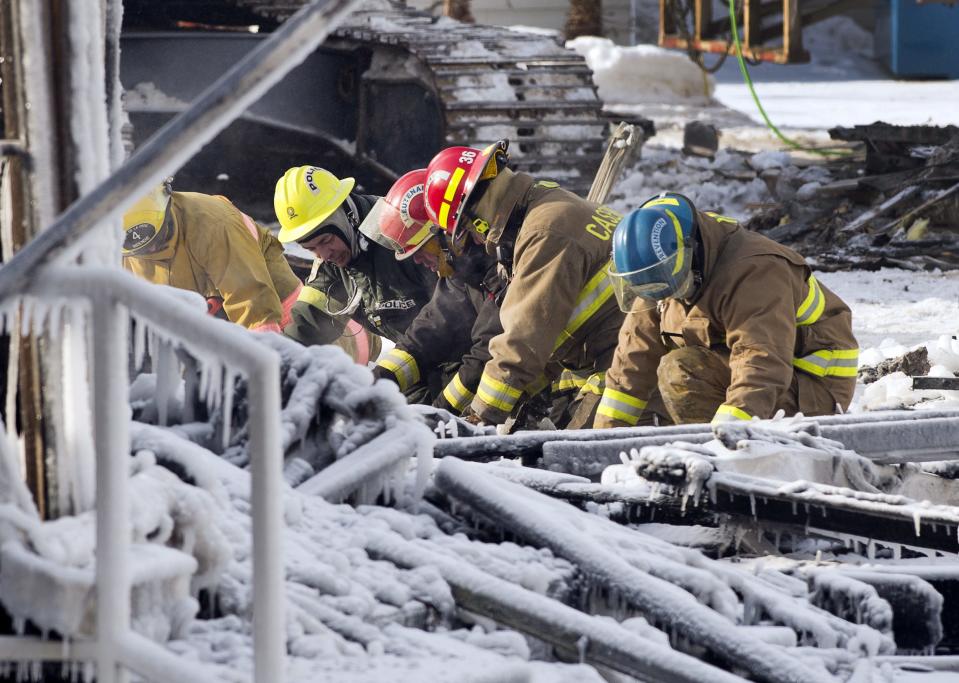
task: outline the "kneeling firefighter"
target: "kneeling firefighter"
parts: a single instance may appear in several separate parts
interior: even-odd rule
[[[501,141],[482,150],[465,147],[447,148],[436,155],[427,169],[426,193],[428,214],[447,234],[455,258],[471,242],[480,243],[495,261],[506,288],[499,313],[503,331],[489,342],[490,355],[470,408],[483,422],[501,424],[514,412],[523,395],[534,396],[551,381],[560,379],[564,368],[591,376],[569,423],[570,427],[588,426],[601,391],[603,373],[610,364],[623,315],[616,303],[608,271],[610,263],[610,237],[621,216],[606,206],[586,201],[548,181],[538,181],[524,173],[516,173],[508,168],[508,141]]]
[[[291,320],[291,311],[302,286],[284,257],[282,246],[270,232],[259,226],[224,197],[188,192],[172,192],[168,184],[163,184],[133,205],[123,218],[125,238],[122,250],[124,268],[149,281],[196,292],[207,298],[209,313],[222,315],[249,329],[279,331]]]
[[[757,233],[745,230],[733,219],[697,210],[685,196],[664,192],[625,217],[613,235],[614,280],[618,300],[627,312],[595,422],[596,427],[632,426],[654,414],[664,421],[680,424],[772,417],[777,410],[821,416],[849,406],[855,387],[859,347],[852,333],[851,312],[844,302],[816,279],[801,255]]]
[[[340,337],[351,318],[367,332],[397,341],[430,298],[436,281],[435,275],[411,262],[396,261],[391,250],[367,239],[358,229],[378,198],[353,192],[355,181],[351,178],[340,179],[316,165],[290,168],[276,184],[274,206],[281,228],[278,239],[283,243],[296,242],[316,256],[312,272],[292,312],[292,322],[283,330],[286,335],[304,344],[328,344]],[[369,353],[369,360],[375,360],[375,353]]]

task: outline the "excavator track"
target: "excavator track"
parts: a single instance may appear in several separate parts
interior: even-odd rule
[[[385,0],[371,0],[347,19],[326,43],[331,48],[350,50],[364,47],[380,54],[363,77],[371,89],[389,92],[389,84],[414,78],[437,97],[439,133],[418,159],[424,163],[440,148],[451,145],[482,146],[503,138],[511,140],[510,152],[514,168],[559,181],[570,190],[586,193],[603,155],[609,120],[605,117],[588,66],[580,55],[557,44],[552,37],[500,27],[462,23],[413,9]],[[286,0],[273,3],[262,0],[236,0],[238,4],[275,21],[283,21],[303,3]],[[368,141],[377,142],[380,131],[367,131]],[[399,174],[408,168],[392,168]]]

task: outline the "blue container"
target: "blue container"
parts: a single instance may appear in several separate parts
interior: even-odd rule
[[[925,78],[932,77],[959,78],[959,5],[950,5],[934,2],[919,4],[914,0],[887,0],[876,4],[875,53],[896,76]]]

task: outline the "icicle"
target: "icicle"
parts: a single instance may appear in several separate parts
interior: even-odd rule
[[[921,510],[916,507],[913,511],[913,517],[915,533],[916,537],[920,537],[921,533],[921,523],[922,521]]]
[[[753,493],[749,493],[749,497],[751,512],[753,518],[757,518],[756,503],[756,498]]]
[[[792,516],[796,516],[798,512],[798,501],[794,500],[791,502],[792,510]]]
[[[135,370],[140,370],[143,365],[146,348],[146,323],[141,319],[134,317],[134,329],[133,342],[134,364]]]
[[[224,377],[222,409],[222,448],[226,449],[229,443],[231,433],[232,419],[232,411],[234,395],[235,381],[235,375],[228,370],[224,372]]]

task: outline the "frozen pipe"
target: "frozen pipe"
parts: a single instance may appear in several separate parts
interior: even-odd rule
[[[729,665],[746,670],[757,680],[775,683],[785,680],[795,683],[827,683],[832,677],[811,669],[782,649],[761,641],[745,631],[734,628],[733,622],[700,603],[688,592],[670,583],[637,569],[563,519],[549,514],[550,507],[540,502],[545,496],[487,474],[455,458],[445,458],[438,467],[433,478],[437,487],[512,533],[540,547],[548,547],[556,554],[576,564],[595,581],[615,592],[649,618],[675,631],[690,642],[703,646]]]
[[[0,636],[0,661],[9,662],[15,661],[22,662],[92,661],[97,658],[97,644],[92,641],[69,641],[45,639],[27,636]]]
[[[574,430],[526,431],[508,435],[465,437],[438,440],[434,447],[434,457],[453,456],[464,459],[473,459],[507,457],[539,456],[545,443],[555,441],[568,441],[585,442],[644,437],[660,435],[672,435],[675,441],[677,434],[698,433],[711,433],[709,424],[655,427],[651,426],[597,430],[590,429]]]
[[[926,460],[943,460],[947,456],[959,453],[959,417],[953,416],[905,421],[896,420],[826,425],[822,427],[822,436],[841,442],[847,448],[880,463],[915,462]]]
[[[435,568],[452,589],[455,602],[460,607],[552,644],[568,655],[579,656],[581,661],[602,666],[649,683],[743,683],[744,679],[698,660],[688,655],[630,632],[608,618],[589,615],[555,600],[474,568],[469,563],[432,552],[393,533],[377,532],[366,537],[366,549],[371,555],[410,569],[424,567]]]
[[[279,356],[274,350],[257,342],[240,326],[210,317],[178,298],[122,270],[85,267],[62,267],[51,277],[34,277],[30,292],[61,297],[85,297],[95,302],[105,299],[105,293],[159,329],[177,337],[189,350],[215,354],[227,367],[245,370],[249,378],[249,448],[252,476],[253,560],[255,679],[258,683],[282,683],[285,678],[286,639],[284,582],[285,576],[281,539],[284,524],[281,505],[283,486],[280,419],[282,406],[279,388]],[[101,387],[96,374],[94,384],[100,405],[127,405],[127,381]],[[111,417],[124,416],[115,434],[123,433],[123,455],[129,454],[127,411],[97,409],[97,429],[108,429]],[[98,505],[111,498],[99,493],[108,489],[100,484],[101,462],[106,452],[100,445],[99,431],[95,433],[98,450]],[[111,361],[123,365],[123,374],[112,377],[126,377],[127,345],[114,346]],[[122,392],[122,404],[107,403],[104,399],[111,391]],[[94,343],[95,361],[105,353],[103,343]],[[119,461],[124,476],[128,476],[128,458]],[[114,510],[124,508],[114,500],[107,503]],[[119,333],[126,334],[126,317]],[[128,514],[110,516],[125,520]],[[128,543],[128,535],[117,538]]]
[[[319,496],[330,502],[338,503],[343,501],[354,491],[364,484],[381,475],[397,464],[416,455],[421,446],[429,446],[433,434],[423,425],[416,423],[400,423],[395,427],[387,430],[345,457],[336,461],[297,487],[297,491],[310,495]]]
[[[96,397],[94,436],[96,447],[96,648],[97,680],[101,683],[113,683],[127,680],[125,673],[120,671],[117,659],[117,643],[131,628],[131,588],[128,556],[131,537],[128,482],[130,473],[129,440],[127,345],[128,314],[124,306],[103,295],[93,300],[92,325],[93,367],[93,387],[92,396]]]
[[[315,0],[302,8],[200,95],[193,104],[162,127],[115,172],[74,203],[0,268],[0,300],[25,289],[36,274],[38,268],[49,261],[63,248],[77,242],[79,238],[100,223],[117,217],[148,189],[176,171],[224,128],[309,55],[349,13],[358,0]]]
[[[584,442],[578,441],[558,441],[545,443],[542,447],[542,467],[548,470],[587,477],[598,475],[609,465],[620,464],[620,453],[629,453],[631,449],[639,450],[648,446],[660,446],[677,441],[696,444],[706,443],[714,438],[710,430],[690,433],[678,434],[660,434],[634,438]]]
[[[941,460],[959,451],[959,414],[950,412],[930,413],[900,411],[906,415],[892,417],[888,414],[831,416],[814,419],[820,424],[822,436],[842,443],[844,447],[878,463],[915,462],[926,460]],[[712,433],[702,430],[700,425],[693,425],[688,432],[658,432],[646,436],[581,442],[560,438],[542,445],[543,467],[550,470],[583,476],[595,476],[608,466],[620,463],[620,453],[649,446],[658,446],[677,441],[700,444],[712,440]]]
[[[200,662],[184,658],[137,633],[130,631],[123,636],[118,644],[118,657],[124,665],[140,674],[149,681],[158,683],[166,681],[175,681],[179,683],[225,683],[226,679],[217,673],[216,669]],[[97,682],[101,681],[98,673]]]
[[[543,445],[550,442],[585,442],[620,440],[668,435],[674,440],[694,441],[691,435],[711,434],[711,424],[692,424],[657,427],[651,426],[594,430],[590,429],[578,430],[528,431],[507,435],[466,437],[438,440],[433,451],[436,457],[454,456],[466,459],[486,459],[502,457],[539,457],[543,451]],[[900,422],[952,417],[959,419],[959,411],[914,411],[899,410],[895,411],[879,411],[862,414],[844,414],[813,417],[807,420],[818,422],[822,427],[877,422]]]

